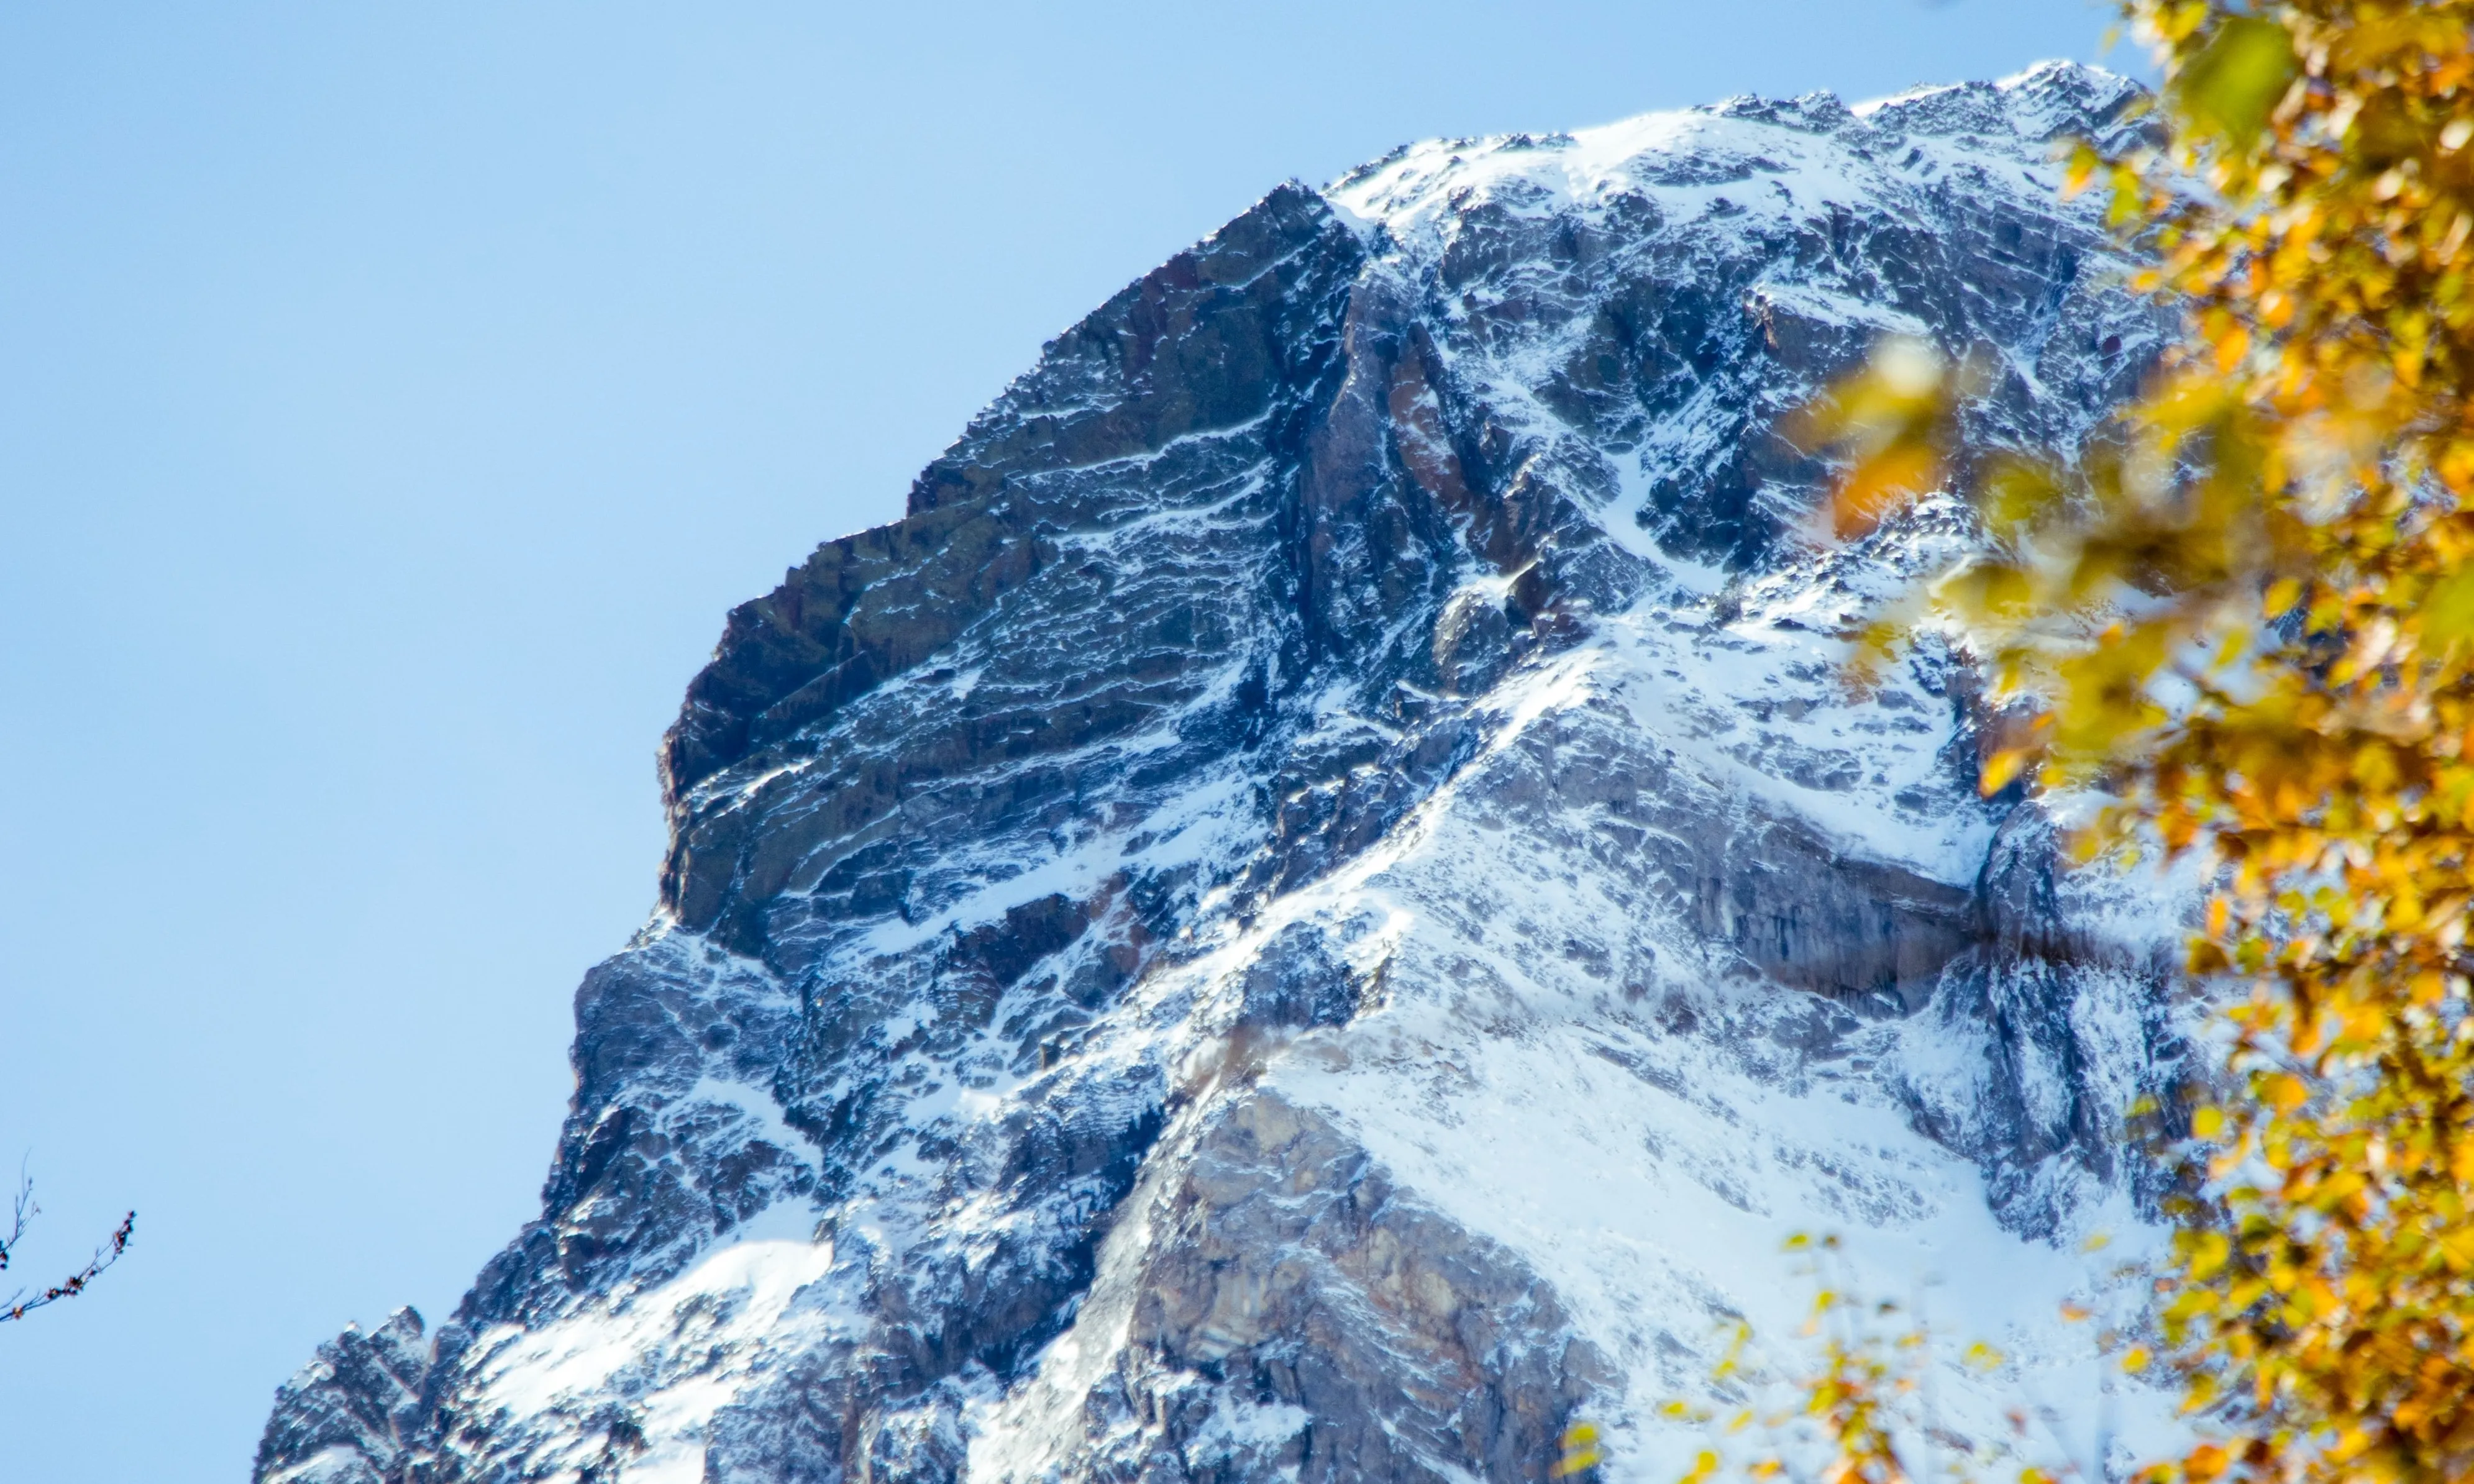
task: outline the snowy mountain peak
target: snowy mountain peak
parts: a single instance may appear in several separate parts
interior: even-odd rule
[[[2094,1398],[2111,1382],[2058,1302],[2116,1304],[2072,1241],[2096,1225],[2136,1234],[2153,1176],[2123,1150],[2131,1097],[2172,1081],[2183,1053],[2151,938],[2171,916],[2155,896],[2062,875],[2035,807],[1976,797],[1973,685],[1948,656],[1923,655],[1860,703],[1838,681],[1846,624],[1967,528],[1945,505],[1842,551],[1807,533],[1822,471],[1775,427],[1888,328],[1995,353],[2005,372],[1971,419],[1985,440],[2069,440],[2129,391],[2166,327],[2122,290],[2099,222],[2056,199],[2052,141],[2128,127],[2129,84],[2050,63],[2009,79],[1844,107],[1826,95],[1656,114],[1574,134],[1412,145],[1319,191],[1284,186],[1063,333],[915,482],[905,521],[827,544],[731,620],[664,747],[672,833],[657,918],[577,992],[576,1091],[543,1208],[435,1331],[409,1315],[335,1341],[280,1396],[258,1460],[263,1481],[1538,1479],[1579,1416],[1613,1440],[1606,1477],[1657,1478],[1700,1444],[1656,1404],[1705,1390],[1722,1319],[1791,1335],[1807,1300],[1779,1248],[1790,1230],[1843,1231],[1856,1282],[1900,1295],[1928,1282],[1945,1326],[2004,1347],[2011,1374],[1946,1377],[1946,1428],[1998,1452],[2008,1389]],[[2125,1437],[2157,1410],[2135,1393],[2119,1404]]]

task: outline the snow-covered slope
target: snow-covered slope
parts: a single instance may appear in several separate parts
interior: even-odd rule
[[[2031,807],[1977,800],[1968,677],[1928,654],[1857,703],[1836,675],[1847,618],[1964,532],[1946,507],[1834,552],[1803,534],[1820,472],[1772,429],[1886,328],[1993,351],[2005,374],[1974,417],[1985,439],[2069,440],[2129,389],[2163,327],[2120,288],[2098,223],[2056,199],[2055,140],[2116,130],[2133,90],[2100,72],[2049,64],[2001,84],[1925,90],[1852,110],[1826,95],[1654,115],[1579,134],[1406,147],[1319,192],[1287,185],[1069,330],[918,479],[904,522],[828,544],[731,622],[665,746],[673,836],[656,918],[578,991],[577,1096],[535,1222],[434,1333],[409,1313],[337,1340],[282,1393],[259,1456],[263,1481],[1539,1479],[1576,1418],[1608,1430],[1607,1478],[1668,1478],[1699,1436],[1653,1415],[1666,1398],[1704,1394],[1729,1319],[1786,1341],[1810,1297],[1780,1245],[1794,1230],[1843,1232],[1854,1278],[2011,1356],[1992,1376],[1953,1367],[1936,1391],[1943,1442],[2007,1448],[2006,1406],[2033,1396],[2084,1418],[2111,1385],[2062,1300],[2112,1303],[2078,1239],[2140,1229],[2147,1167],[2124,1154],[2123,1110],[2181,1057],[2157,957],[2164,909],[2055,872],[2051,831]],[[2154,1409],[2135,1395],[2103,1405],[2131,1435]]]

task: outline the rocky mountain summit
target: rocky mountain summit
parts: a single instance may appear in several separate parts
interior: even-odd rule
[[[1608,1438],[1604,1478],[1671,1478],[1701,1436],[1657,1408],[1700,1394],[1735,1318],[1788,1353],[1811,1292],[1780,1244],[1793,1230],[1843,1232],[1848,1279],[2007,1352],[1993,1375],[1949,1366],[1935,1426],[1947,1447],[2008,1448],[2010,1398],[2042,1398],[2073,1448],[2093,1407],[2132,1432],[2141,1411],[2057,1303],[2120,1304],[2079,1240],[2097,1228],[2136,1236],[2153,1189],[2122,1118],[2186,1057],[2161,955],[2173,914],[2155,892],[2059,870],[2039,807],[1975,793],[1979,711],[1964,667],[1926,652],[1856,700],[1838,669],[1850,619],[1967,532],[1963,511],[1936,506],[1847,549],[1809,534],[1823,469],[1778,436],[1779,421],[1891,330],[1989,354],[2001,373],[1973,420],[1986,442],[2068,443],[2128,393],[2169,327],[2126,291],[2095,207],[2059,202],[2055,142],[2122,132],[2136,89],[2099,71],[2049,63],[2002,83],[1926,89],[1870,105],[1745,99],[1585,131],[1406,146],[1320,190],[1285,185],[1067,330],[916,479],[902,522],[826,544],[730,621],[662,749],[671,838],[654,919],[578,989],[575,1092],[542,1208],[434,1331],[410,1311],[331,1342],[279,1395],[255,1468],[262,1483],[1540,1480],[1578,1419]]]

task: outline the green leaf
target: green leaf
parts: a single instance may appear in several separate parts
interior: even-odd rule
[[[2433,649],[2441,649],[2474,636],[2474,567],[2454,572],[2437,583],[2424,597],[2420,615],[2423,636]]]
[[[2227,17],[2184,66],[2173,84],[2174,102],[2187,120],[2242,150],[2254,143],[2298,69],[2287,30],[2275,22],[2255,16]]]

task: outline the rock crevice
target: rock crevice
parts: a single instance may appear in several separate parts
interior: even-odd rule
[[[2051,66],[1851,109],[1831,97],[1741,101],[1581,133],[1413,145],[1320,190],[1285,185],[1067,330],[917,478],[902,522],[829,543],[730,619],[660,754],[672,836],[654,921],[577,990],[576,1089],[542,1208],[434,1334],[409,1314],[334,1341],[279,1395],[255,1471],[263,1483],[1436,1480],[1542,1479],[1565,1427],[1587,1416],[1644,1478],[1692,1450],[1655,1404],[1706,1384],[1720,1325],[1801,1311],[1779,1241],[1790,1229],[1846,1229],[1860,1273],[1902,1293],[1923,1269],[1949,1274],[1954,1322],[2030,1335],[2025,1353],[2076,1365],[2049,1301],[2096,1281],[2069,1239],[2153,1196],[2122,1119],[2185,1056],[2155,942],[2179,909],[2153,885],[2064,879],[2037,806],[1977,799],[1964,667],[1921,652],[1859,702],[1839,684],[1840,640],[1866,606],[1969,538],[1965,512],[1940,501],[1846,549],[1807,535],[1825,470],[1777,426],[1889,329],[1990,352],[2003,373],[1967,419],[1979,443],[2070,443],[2128,391],[2171,327],[2115,285],[2119,260],[2092,208],[2058,202],[2053,141],[2120,132],[2135,88],[2090,69]],[[2001,1399],[1953,1373],[1948,1424],[2001,1448]]]

